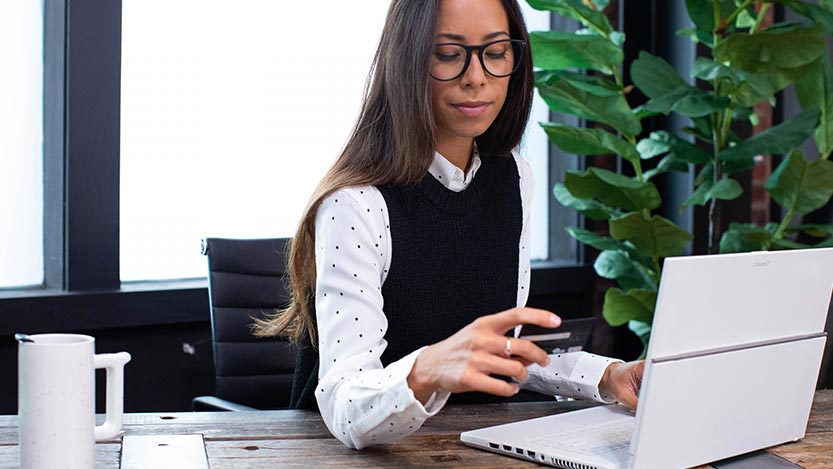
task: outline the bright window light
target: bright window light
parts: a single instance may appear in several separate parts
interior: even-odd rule
[[[13,1],[0,3],[0,65],[3,71],[0,75],[0,167],[0,259],[0,288],[40,285],[43,281],[43,38],[43,4],[39,1]]]
[[[355,122],[370,64],[383,26],[389,0],[363,0],[359,8],[355,2],[289,2],[266,0],[219,1],[215,0],[123,0],[122,35],[120,249],[121,280],[126,281],[204,277],[207,263],[198,251],[203,237],[292,237],[311,192],[341,150]],[[533,241],[533,256],[545,258],[547,222],[546,138],[536,124],[522,149],[539,175]],[[543,157],[529,155],[543,151]]]

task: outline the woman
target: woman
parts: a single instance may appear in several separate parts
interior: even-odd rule
[[[414,432],[452,397],[452,402],[478,402],[517,394],[520,382],[542,391],[609,402],[618,400],[634,408],[641,375],[641,363],[627,364],[581,352],[552,357],[529,341],[504,336],[523,323],[557,328],[561,320],[550,312],[523,307],[529,292],[529,218],[532,189],[530,167],[511,150],[518,145],[527,121],[532,97],[532,69],[524,21],[515,0],[393,0],[375,59],[372,77],[358,122],[344,150],[315,192],[295,236],[290,255],[291,306],[268,322],[258,323],[261,335],[288,334],[302,344],[294,383],[293,407],[318,408],[332,434],[354,449],[391,441]],[[548,378],[548,385],[528,379],[530,373]]]

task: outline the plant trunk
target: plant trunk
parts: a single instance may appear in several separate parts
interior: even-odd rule
[[[714,254],[719,252],[719,246],[721,234],[722,214],[722,207],[721,200],[714,198],[710,200],[709,209],[708,250],[708,254]],[[722,179],[722,169],[720,163],[716,161],[714,173],[714,183],[716,184]]]

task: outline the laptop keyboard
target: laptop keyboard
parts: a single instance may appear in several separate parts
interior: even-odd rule
[[[634,426],[635,419],[629,419],[619,422],[596,426],[589,426],[581,429],[548,435],[533,440],[533,442],[552,448],[569,450],[583,455],[595,455],[628,450]]]

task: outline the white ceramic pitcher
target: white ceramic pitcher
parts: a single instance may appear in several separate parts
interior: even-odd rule
[[[44,469],[48,468],[85,469],[95,468],[95,441],[114,437],[120,432],[123,420],[123,367],[132,357],[126,352],[95,355],[93,337],[75,334],[41,334],[28,336],[18,333],[18,407],[20,464],[22,469]],[[95,372],[96,368],[107,368],[106,421],[101,425],[95,426]]]

